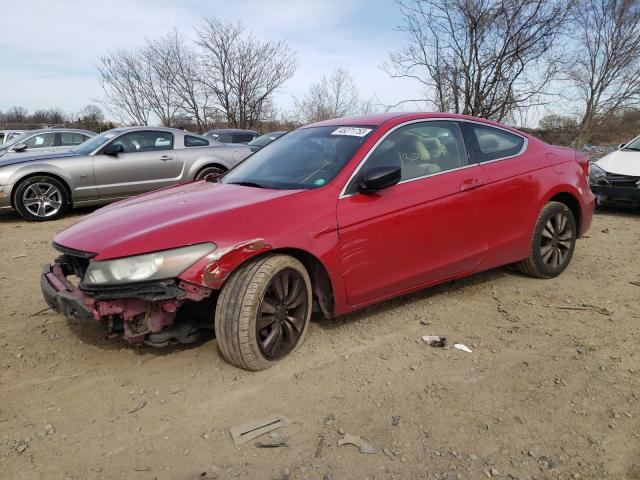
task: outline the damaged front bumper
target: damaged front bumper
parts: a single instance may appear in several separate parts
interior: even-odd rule
[[[590,181],[590,187],[599,204],[623,205],[633,207],[640,206],[640,177],[607,173],[606,176],[597,181]]]
[[[207,328],[212,329],[213,319],[209,318],[209,322],[184,322],[174,325],[179,310],[186,302],[201,302],[212,294],[213,290],[177,279],[119,286],[91,287],[74,285],[68,278],[72,275],[82,278],[84,272],[82,266],[84,261],[87,265],[89,260],[65,254],[58,258],[54,265],[45,265],[41,277],[41,287],[44,298],[49,307],[68,318],[83,321],[94,319],[105,325],[110,334],[124,337],[128,341],[135,344],[146,343],[156,346],[162,346],[174,340],[184,343],[190,343],[197,339],[196,332]]]

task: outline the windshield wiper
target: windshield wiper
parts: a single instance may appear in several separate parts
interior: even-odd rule
[[[244,186],[258,188],[268,188],[264,185],[262,185],[255,182],[245,181],[238,181],[234,182],[227,182],[228,184]]]

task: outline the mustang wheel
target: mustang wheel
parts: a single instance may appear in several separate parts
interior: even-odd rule
[[[64,215],[68,207],[68,195],[66,189],[57,179],[47,176],[35,176],[27,179],[22,182],[17,186],[14,200],[15,208],[25,219],[35,221],[44,221],[56,219]]]
[[[210,180],[214,180],[219,177],[223,175],[226,171],[226,170],[220,167],[212,166],[202,168],[196,175],[195,178],[196,181],[206,179]]]
[[[290,353],[301,344],[307,332],[311,314],[312,292],[310,278],[304,266],[296,259],[287,255],[276,254],[260,258],[247,264],[232,275],[220,292],[217,304],[215,318],[215,329],[218,345],[222,354],[231,364],[244,369],[256,371],[268,368]]]
[[[569,263],[572,257],[577,236],[577,229],[573,214],[567,206],[558,202],[549,202],[544,207],[538,217],[533,235],[530,256],[518,264],[518,268],[525,273],[541,278],[552,278],[562,273]]]

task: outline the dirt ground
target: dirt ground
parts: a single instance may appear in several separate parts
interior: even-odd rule
[[[213,340],[188,348],[137,348],[106,338],[96,324],[73,324],[51,311],[36,313],[46,307],[39,290],[40,266],[56,257],[50,245],[53,233],[88,213],[84,210],[62,220],[43,224],[26,223],[13,213],[0,211],[0,478],[7,479],[156,479],[236,478],[241,479],[479,479],[640,479],[640,286],[629,282],[640,282],[640,213],[609,211],[598,214],[587,237],[578,242],[573,261],[566,272],[554,280],[533,280],[505,267],[393,300],[334,321],[315,321],[303,347],[272,370],[252,374],[225,364]],[[278,413],[287,416],[294,424],[276,431],[280,439],[286,438],[287,447],[262,449],[250,442],[236,449],[228,431],[232,426]],[[438,334],[471,347],[473,353],[425,346],[420,336]],[[337,446],[343,432],[361,437],[378,451],[373,454],[362,453],[353,445]],[[266,434],[260,441],[274,441]]]

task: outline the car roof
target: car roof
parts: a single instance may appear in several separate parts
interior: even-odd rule
[[[116,127],[111,130],[116,130],[121,132],[144,131],[148,130],[157,131],[161,131],[173,133],[190,134],[194,134],[188,131],[170,127],[141,126],[126,126],[124,127]]]
[[[209,133],[248,133],[257,134],[257,132],[253,130],[243,129],[215,129],[207,131],[207,135]]]
[[[44,128],[40,129],[26,130],[22,131],[22,133],[33,133],[56,132],[68,132],[83,133],[93,135],[97,133],[87,130],[74,128],[59,128]]]
[[[483,123],[514,131],[520,135],[530,137],[529,135],[509,126],[491,120],[465,115],[451,113],[435,112],[389,112],[387,113],[375,114],[360,116],[338,118],[319,122],[304,126],[303,128],[326,126],[371,126],[378,127],[388,122],[400,123],[406,121],[435,118],[465,120]]]

